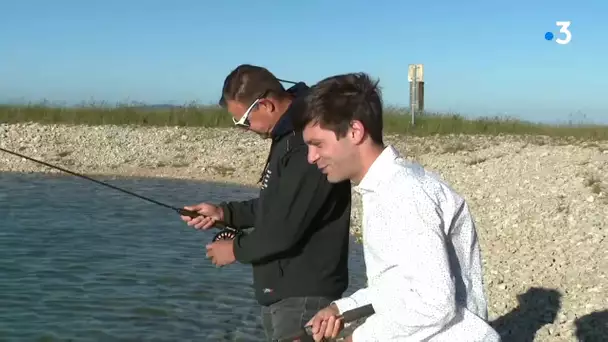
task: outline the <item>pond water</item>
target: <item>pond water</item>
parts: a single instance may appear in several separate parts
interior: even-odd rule
[[[215,232],[197,231],[186,226],[175,212],[85,180],[67,175],[0,173],[0,340],[19,341],[73,341],[132,340],[159,341],[195,340],[212,341],[264,341],[264,334],[260,325],[259,308],[253,297],[251,271],[248,265],[235,264],[218,269],[205,258],[205,244],[211,240]],[[203,201],[242,200],[257,196],[257,189],[220,184],[179,180],[99,177],[112,184],[177,207]],[[351,242],[351,283],[347,295],[364,285],[364,268],[361,247]]]

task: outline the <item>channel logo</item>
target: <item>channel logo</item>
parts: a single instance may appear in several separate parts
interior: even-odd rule
[[[545,33],[545,39],[548,41],[552,41],[555,37],[555,42],[561,45],[565,45],[569,43],[572,38],[572,34],[570,30],[571,21],[556,21],[555,24],[559,29],[559,34],[561,34],[564,36],[557,37],[554,33],[550,31]]]

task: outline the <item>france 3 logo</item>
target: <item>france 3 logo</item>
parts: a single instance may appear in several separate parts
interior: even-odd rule
[[[555,38],[556,43],[561,45],[565,45],[571,42],[572,38],[572,34],[570,30],[571,21],[556,21],[555,24],[559,29],[559,33],[563,36],[558,37],[551,31],[545,33],[545,38],[547,41],[551,41]]]

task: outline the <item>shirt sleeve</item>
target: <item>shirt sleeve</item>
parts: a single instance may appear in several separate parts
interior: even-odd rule
[[[455,285],[451,272],[447,251],[447,243],[443,228],[445,223],[441,211],[435,202],[425,191],[415,184],[408,184],[407,191],[399,191],[398,195],[388,196],[380,199],[382,205],[374,206],[374,218],[367,228],[369,243],[377,258],[390,265],[387,269],[370,280],[364,296],[357,296],[354,300],[358,306],[363,302],[369,301],[374,306],[375,314],[353,332],[353,341],[392,341],[405,338],[418,341],[424,340],[440,331],[456,314]]]
[[[370,304],[370,301],[368,297],[368,288],[361,288],[355,292],[351,295],[337,300],[333,302],[337,307],[340,313],[347,311]]]

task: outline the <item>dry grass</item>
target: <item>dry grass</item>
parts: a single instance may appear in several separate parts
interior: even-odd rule
[[[229,113],[217,106],[202,106],[194,104],[165,108],[148,107],[140,104],[111,106],[94,104],[75,107],[57,107],[43,103],[18,106],[0,105],[0,122],[11,123],[32,122],[54,124],[73,124],[96,125],[112,124],[117,125],[227,127],[233,126]],[[386,134],[406,134],[416,136],[455,134],[477,134],[490,135],[511,134],[537,136],[531,143],[542,146],[546,140],[541,136],[556,137],[571,137],[580,140],[608,140],[608,126],[592,125],[553,125],[532,123],[513,119],[493,118],[468,119],[460,115],[428,113],[418,116],[413,127],[407,109],[392,107],[385,108],[384,125]],[[461,150],[467,150],[467,145],[453,146],[448,152],[454,153]]]

